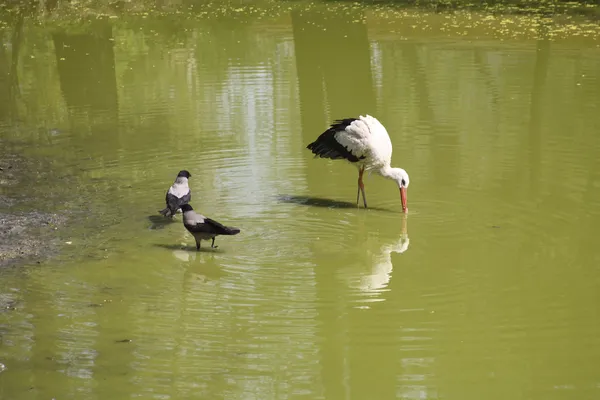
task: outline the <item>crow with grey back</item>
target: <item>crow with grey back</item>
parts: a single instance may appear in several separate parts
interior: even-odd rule
[[[184,226],[195,238],[197,250],[200,250],[200,246],[201,240],[212,240],[211,248],[217,248],[214,244],[216,236],[221,235],[235,235],[240,233],[240,229],[233,227],[229,227],[225,226],[220,223],[195,212],[190,204],[185,204],[181,207],[183,214],[183,222]]]
[[[166,208],[158,212],[167,217],[173,217],[179,208],[185,204],[189,203],[191,199],[191,191],[188,184],[188,180],[192,175],[186,170],[181,170],[178,174],[173,184],[167,192],[165,198]]]

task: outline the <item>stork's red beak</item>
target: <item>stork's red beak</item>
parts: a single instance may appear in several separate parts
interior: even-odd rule
[[[402,211],[405,213],[407,213],[407,191],[405,187],[400,187],[400,194],[402,205]]]

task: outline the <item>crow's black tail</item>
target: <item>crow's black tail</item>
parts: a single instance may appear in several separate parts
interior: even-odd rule
[[[240,229],[235,227],[225,227],[225,233],[222,234],[229,235],[235,235],[239,233],[240,233]]]

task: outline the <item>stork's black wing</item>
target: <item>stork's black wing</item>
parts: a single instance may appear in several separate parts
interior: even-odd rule
[[[357,119],[355,118],[348,118],[346,119],[336,120],[333,124],[314,141],[307,146],[307,149],[311,150],[313,154],[322,158],[337,159],[345,159],[351,162],[357,162],[365,157],[363,156],[359,158],[353,154],[344,146],[336,140],[336,133],[343,131]]]

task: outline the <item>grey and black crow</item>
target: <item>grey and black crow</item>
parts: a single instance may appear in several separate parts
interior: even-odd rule
[[[192,175],[186,170],[181,170],[178,174],[176,179],[173,184],[166,193],[166,208],[158,212],[163,215],[172,218],[177,211],[183,205],[188,203],[191,199],[191,191],[188,184],[188,180]]]
[[[181,207],[183,214],[183,222],[184,226],[195,238],[197,250],[200,249],[201,240],[207,240],[212,239],[211,248],[217,248],[214,244],[216,236],[221,235],[235,235],[240,233],[240,229],[233,227],[229,227],[225,226],[220,223],[195,212],[190,204],[185,204]]]

